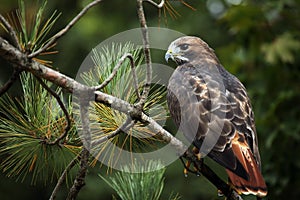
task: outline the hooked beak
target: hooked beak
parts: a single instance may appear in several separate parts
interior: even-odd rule
[[[165,59],[167,63],[170,58],[173,60],[174,60],[174,57],[171,50],[168,50],[165,55]]]
[[[167,63],[170,58],[178,64],[182,64],[188,62],[189,60],[189,59],[177,53],[175,53],[170,49],[166,52],[165,57],[165,61],[166,59]]]

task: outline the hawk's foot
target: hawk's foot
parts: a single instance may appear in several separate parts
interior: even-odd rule
[[[194,147],[192,151],[194,152],[192,153],[196,156],[196,160],[191,162],[190,160],[189,160],[185,162],[184,161],[182,157],[180,157],[180,159],[184,165],[184,170],[183,172],[186,178],[188,176],[188,172],[190,172],[196,174],[198,176],[200,176],[201,175],[200,170],[201,170],[201,166],[202,162],[201,155],[198,148]],[[193,165],[193,170],[190,169],[190,166],[192,162],[194,166]],[[200,167],[199,164],[194,163],[196,162],[201,162]]]

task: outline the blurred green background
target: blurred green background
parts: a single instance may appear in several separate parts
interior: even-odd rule
[[[167,13],[165,18],[163,10],[160,17],[157,9],[150,5],[145,4],[146,17],[148,21],[148,26],[165,27],[190,35],[196,35],[205,40],[216,52],[221,62],[229,71],[237,76],[246,86],[254,108],[262,162],[262,170],[269,189],[269,195],[267,199],[300,199],[300,159],[299,155],[300,149],[300,80],[300,0],[294,0],[200,0],[186,1],[197,10],[192,10],[178,1],[169,1],[179,14],[174,18]],[[126,30],[139,27],[139,23],[136,12],[136,2],[132,0],[105,0],[97,6],[93,8],[71,29],[69,33],[59,40],[56,49],[60,52],[46,58],[53,60],[53,67],[69,76],[74,77],[82,61],[94,46],[113,35]],[[167,199],[172,191],[181,195],[182,199],[196,200],[203,199],[218,199],[216,190],[205,178],[191,175],[185,178],[182,173],[182,164],[178,160],[166,168],[165,186],[162,199]],[[1,173],[0,182],[0,196],[1,200],[12,199],[48,199],[56,183],[44,185],[45,184],[30,185],[30,179],[21,182],[7,177]],[[90,169],[87,179],[87,184],[80,193],[78,199],[110,199],[115,192],[96,174],[100,173],[105,176],[107,170],[100,168]],[[68,23],[89,1],[83,0],[48,1],[47,9],[51,14],[55,9],[62,13],[52,32],[58,31]],[[9,13],[15,10],[18,4],[17,0],[0,0],[0,10],[2,14]],[[6,81],[11,71],[1,57],[0,78],[1,85]],[[223,177],[224,173],[220,167],[207,160]],[[12,95],[19,95],[19,87],[16,86],[9,91]],[[27,6],[35,6],[37,1],[24,0]],[[163,57],[154,59],[165,64]],[[1,28],[0,34],[8,38]],[[62,190],[58,199],[64,195]],[[172,126],[167,128],[172,130]]]

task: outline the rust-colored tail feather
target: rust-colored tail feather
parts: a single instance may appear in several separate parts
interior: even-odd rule
[[[238,159],[248,174],[249,178],[246,180],[229,170],[226,170],[230,180],[232,184],[239,193],[246,194],[251,194],[256,195],[260,197],[263,197],[267,195],[267,187],[260,171],[260,170],[252,153],[248,146],[242,143],[240,143],[236,141],[232,143],[232,149],[235,155]]]

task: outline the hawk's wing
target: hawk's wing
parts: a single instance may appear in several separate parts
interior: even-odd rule
[[[255,164],[260,167],[260,160],[256,145],[256,136],[252,110],[244,87],[237,79],[222,68],[222,66],[214,67],[209,71],[199,71],[191,65],[187,64],[178,67],[170,79],[168,89],[168,95],[167,97],[170,113],[176,124],[181,130],[189,141],[194,143],[195,146],[200,149],[200,153],[204,154],[208,154],[211,158],[231,171],[247,180],[249,175],[245,166],[243,166],[243,159],[237,158],[241,155],[235,151],[236,144],[244,144],[248,147],[251,154],[254,154]]]

